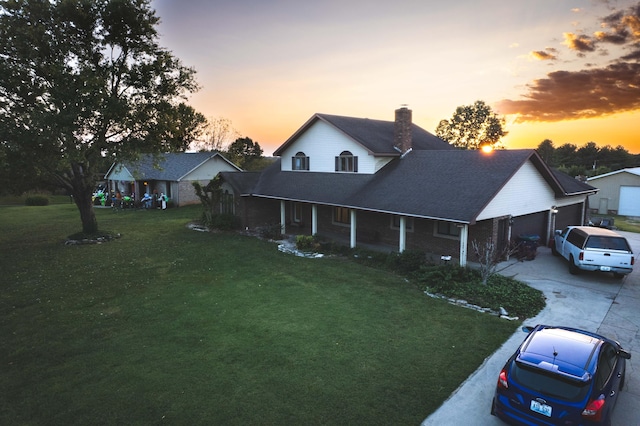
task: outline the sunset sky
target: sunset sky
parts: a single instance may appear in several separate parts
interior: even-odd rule
[[[534,148],[545,139],[551,139],[556,147],[569,142],[579,147],[588,142],[615,147],[621,145],[633,153],[640,153],[640,0],[467,0],[445,1],[407,0],[225,0],[152,0],[152,6],[160,17],[160,43],[197,71],[201,90],[190,97],[189,103],[207,117],[225,117],[241,135],[257,141],[268,156],[316,112],[393,121],[394,110],[405,104],[413,111],[413,122],[434,134],[439,120],[451,118],[457,107],[483,100],[506,119],[508,135],[503,141],[508,149]]]

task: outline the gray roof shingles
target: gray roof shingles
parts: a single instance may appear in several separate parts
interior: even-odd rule
[[[181,153],[166,153],[157,155],[145,154],[138,161],[132,162],[124,162],[123,165],[138,179],[149,179],[156,180],[177,181],[212,157],[218,155],[224,161],[228,161],[218,153],[214,152]]]
[[[474,223],[476,217],[526,161],[541,162],[534,150],[497,150],[488,155],[478,150],[424,150],[411,152],[405,156],[394,160],[375,174],[303,172],[297,171],[281,171],[279,161],[264,171],[253,184],[247,185],[243,191],[245,195],[348,207],[371,211],[386,212],[410,216],[443,219],[465,223]],[[593,187],[572,179],[562,182],[571,186],[567,189],[548,173],[547,180],[558,195],[593,191]]]
[[[387,156],[398,156],[402,154],[393,147],[395,122],[389,121],[324,114],[317,113],[313,116],[281,146],[273,154],[279,157],[285,148],[289,146],[307,129],[317,121],[321,120],[330,124],[364,147],[370,152],[376,155]],[[412,123],[412,140],[413,150],[452,150],[456,148],[434,135]]]

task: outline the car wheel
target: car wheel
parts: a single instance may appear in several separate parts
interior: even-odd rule
[[[579,273],[579,269],[576,265],[573,256],[570,256],[569,263],[569,270],[570,274],[575,275]]]

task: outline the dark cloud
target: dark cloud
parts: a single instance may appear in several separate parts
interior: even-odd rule
[[[628,52],[604,66],[594,66],[578,71],[557,71],[547,74],[546,78],[539,79],[527,85],[527,93],[519,100],[503,100],[499,102],[496,109],[503,114],[518,114],[517,121],[555,121],[604,116],[627,111],[640,110],[640,1],[634,6],[625,10],[612,13],[602,20],[602,31],[595,32],[593,37],[582,34],[564,33],[564,44],[581,57],[595,51],[597,46],[606,44],[619,46]],[[549,59],[544,56],[551,54],[548,48],[543,51],[532,52],[533,56],[539,59]],[[597,49],[601,54],[609,52],[601,46]]]
[[[504,114],[519,114],[518,121],[556,121],[603,116],[626,111],[640,109],[640,63],[626,63],[622,62],[609,65],[605,68],[577,71],[579,72],[557,71],[548,74],[547,78],[536,80],[528,86],[528,92],[524,100],[504,100],[498,103],[497,110]]]

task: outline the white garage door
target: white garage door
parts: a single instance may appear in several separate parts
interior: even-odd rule
[[[620,186],[620,197],[618,214],[625,216],[633,216],[640,217],[640,187],[628,186]]]

